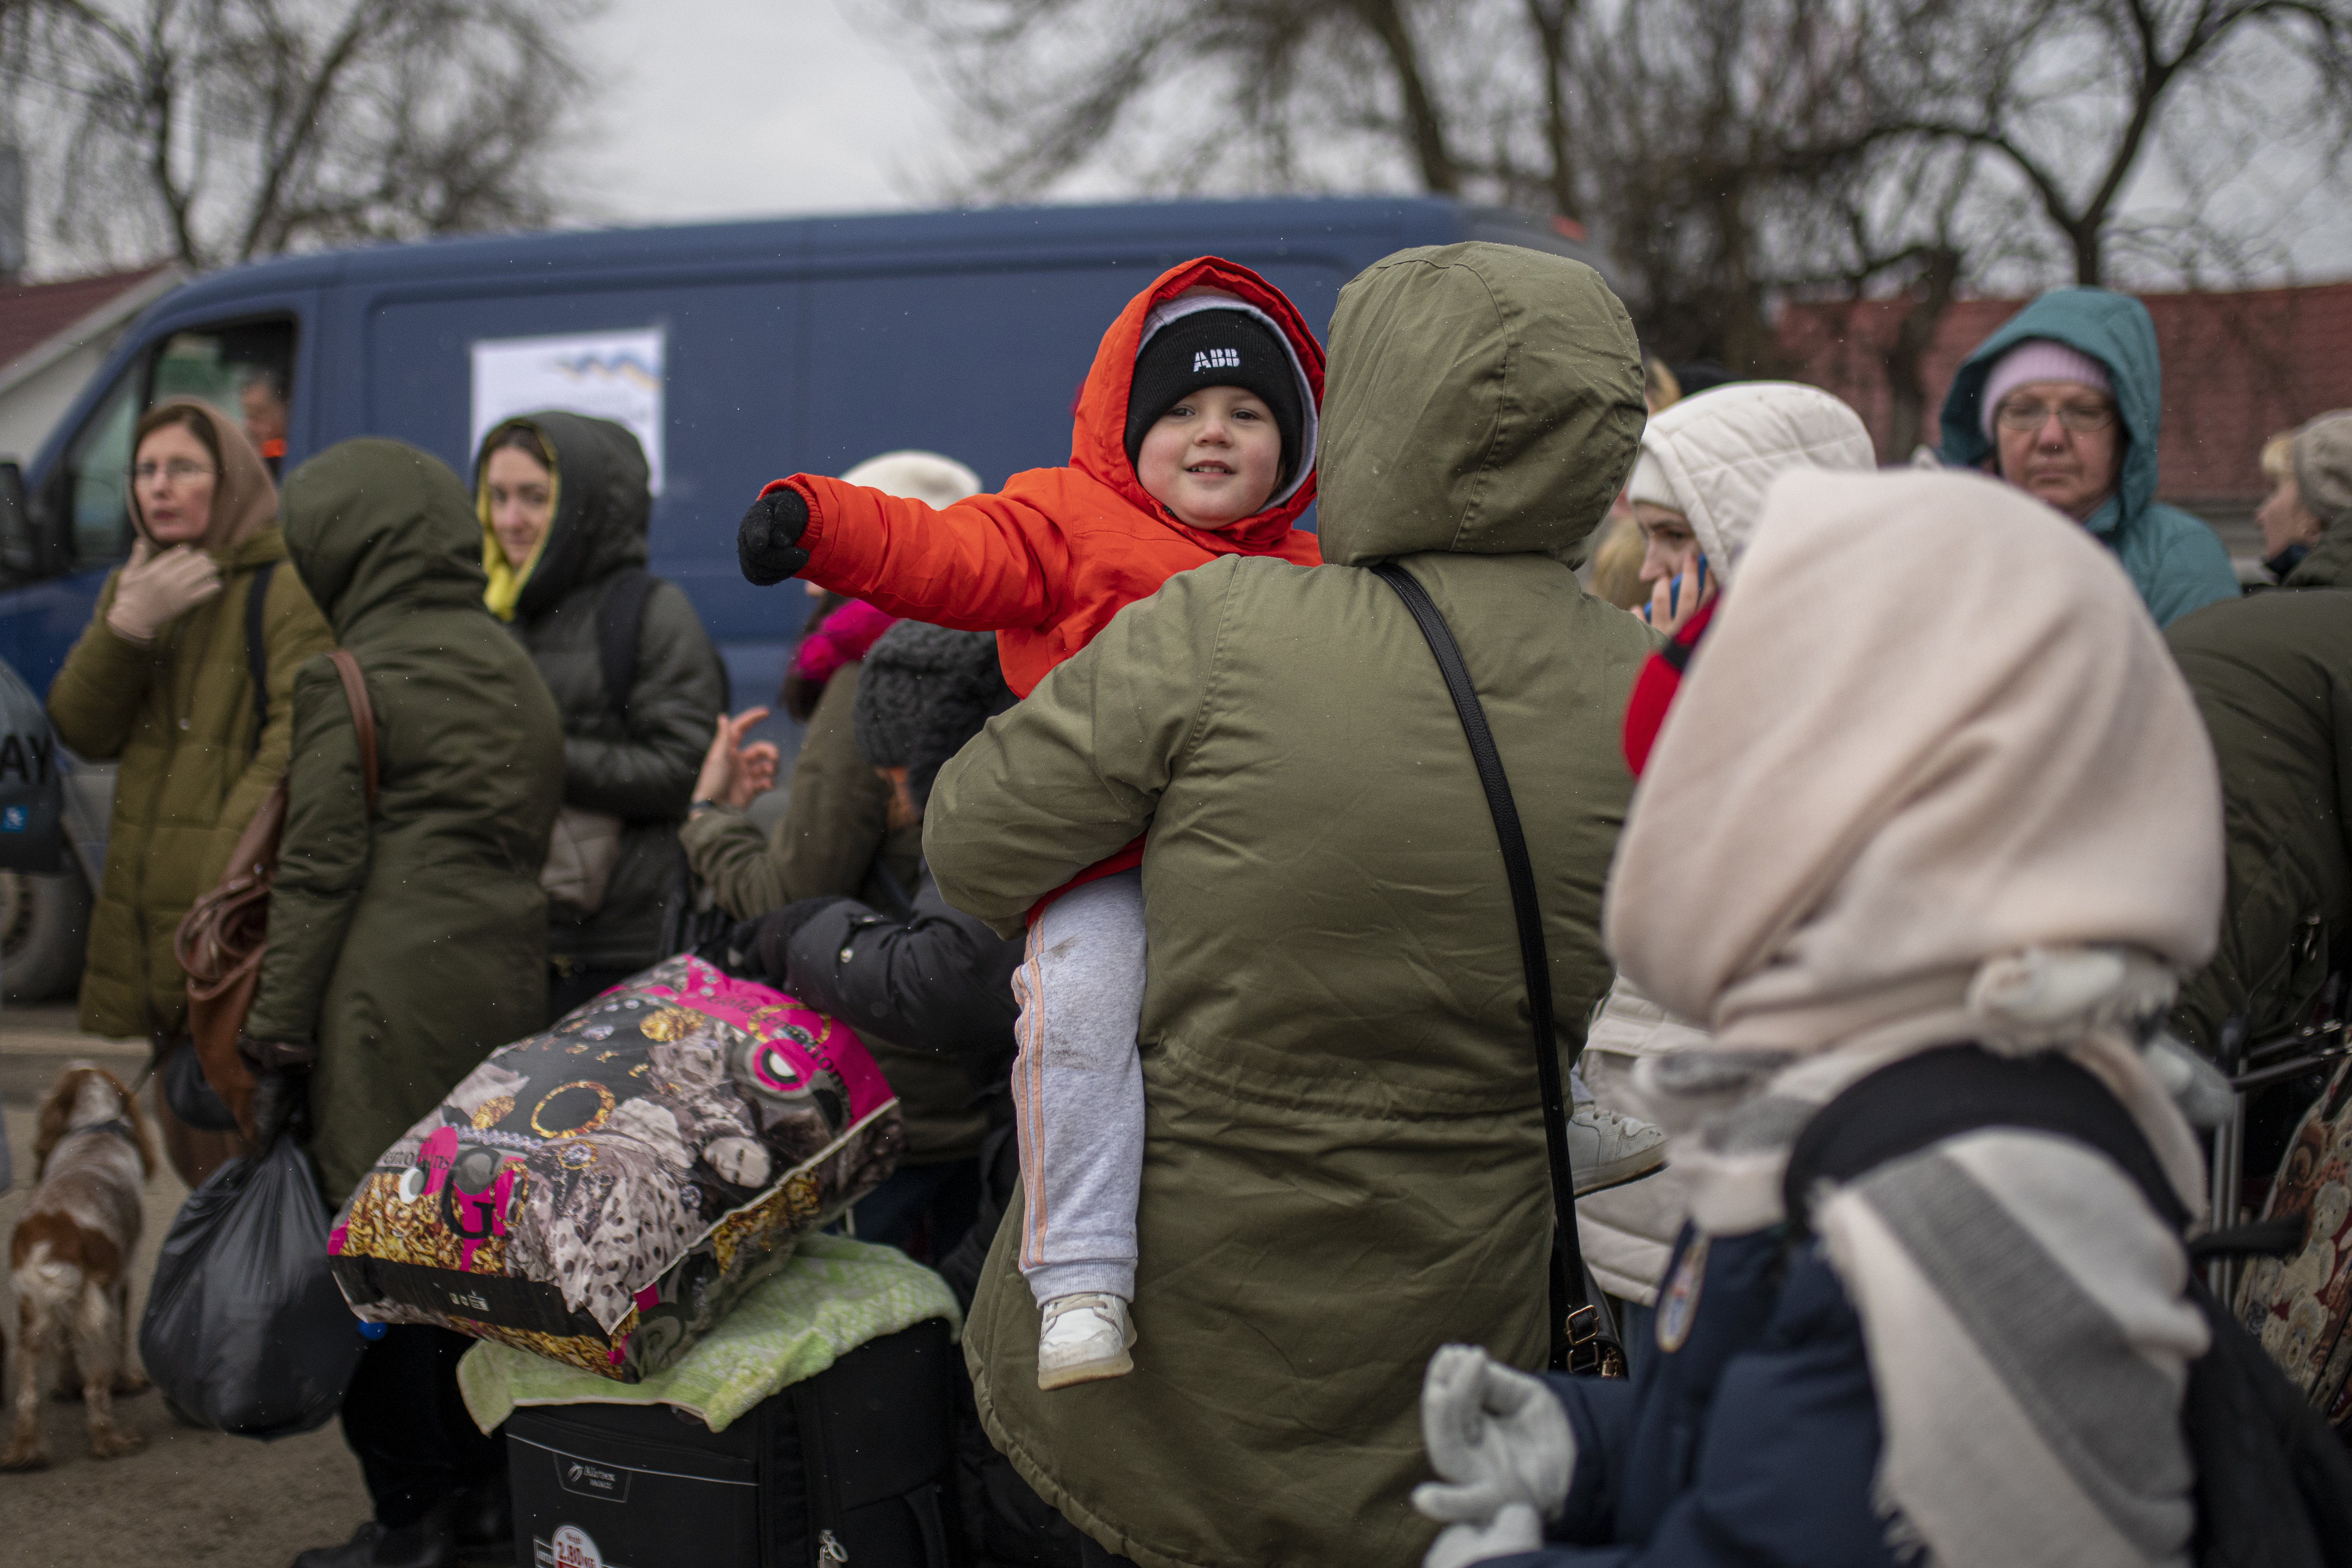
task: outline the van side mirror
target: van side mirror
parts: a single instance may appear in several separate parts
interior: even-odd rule
[[[19,581],[38,576],[41,566],[41,552],[31,523],[22,470],[17,461],[0,461],[0,571]]]

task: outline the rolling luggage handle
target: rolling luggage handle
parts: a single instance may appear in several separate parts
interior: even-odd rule
[[[1399,595],[1423,633],[1443,673],[1489,805],[1506,865],[1526,979],[1534,1047],[1542,1098],[1550,1184],[1555,1207],[1550,1362],[1554,1370],[1623,1376],[1624,1352],[1601,1310],[1590,1296],[1575,1218],[1573,1182],[1545,939],[1530,858],[1503,764],[1461,652],[1442,613],[1415,577],[1391,560],[1370,568]]]

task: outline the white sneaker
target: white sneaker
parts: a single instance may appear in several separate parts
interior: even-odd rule
[[[1643,1177],[1664,1165],[1666,1134],[1657,1126],[1612,1110],[1593,1100],[1574,1102],[1567,1129],[1576,1198],[1585,1196]]]
[[[1078,1293],[1054,1298],[1044,1304],[1037,1363],[1037,1387],[1048,1391],[1076,1384],[1123,1376],[1134,1367],[1129,1352],[1137,1338],[1126,1300],[1108,1293]]]

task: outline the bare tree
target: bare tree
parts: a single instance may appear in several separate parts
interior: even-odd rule
[[[2166,112],[2185,99],[2203,110],[2198,141],[2207,147],[2323,128],[2333,133],[2326,156],[2339,154],[2352,128],[2352,4],[2345,0],[1982,0],[1967,10],[1973,37],[1943,58],[1957,67],[1940,90],[1922,94],[1908,128],[1984,149],[2020,179],[2063,244],[2075,283],[2098,286],[2109,280],[2111,244],[2126,194],[2157,141]],[[2256,91],[2232,91],[2230,78],[2261,77]]]
[[[572,44],[593,0],[0,0],[0,74],[16,133],[33,153],[49,235],[81,256],[169,255],[199,268],[316,246],[547,223],[560,208],[559,152],[586,79]]]
[[[1895,449],[1929,436],[1924,361],[1953,301],[1970,290],[2107,280],[2120,254],[2147,280],[2245,279],[2278,254],[2258,232],[2294,210],[2285,193],[2250,199],[2247,163],[2309,164],[2330,190],[2352,127],[2352,0],[897,0],[939,47],[986,196],[1035,196],[1075,186],[1150,191],[1402,188],[1504,202],[1580,220],[1613,258],[1646,344],[1667,358],[1711,357],[1749,375],[1790,369],[1777,313],[1790,300],[1847,301],[1875,335],[1855,345],[1887,380]]]
[[[944,65],[978,163],[964,190],[999,198],[1037,195],[1090,163],[1120,165],[1141,189],[1268,188],[1364,184],[1367,173],[1433,194],[1463,195],[1495,171],[1475,146],[1486,121],[1469,112],[1451,77],[1457,65],[1481,75],[1490,64],[1491,4],[1476,0],[898,0],[900,12],[929,37]],[[1513,0],[1511,13],[1550,21],[1555,49],[1565,49],[1575,0]],[[1563,96],[1555,142],[1565,152],[1567,119]]]

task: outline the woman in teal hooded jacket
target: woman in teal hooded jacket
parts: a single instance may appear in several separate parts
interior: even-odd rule
[[[2058,343],[2095,361],[2106,374],[2120,428],[2112,493],[2081,522],[2115,552],[2160,627],[2205,605],[2237,597],[2241,589],[2225,549],[2210,527],[2188,513],[2156,502],[2162,378],[2154,324],[2145,306],[2129,296],[2096,288],[2068,288],[2048,292],[2009,321],[1977,348],[1955,375],[1941,409],[1941,458],[1947,466],[2000,470],[1999,457],[1982,402],[1989,377],[2010,351],[2031,339]]]

